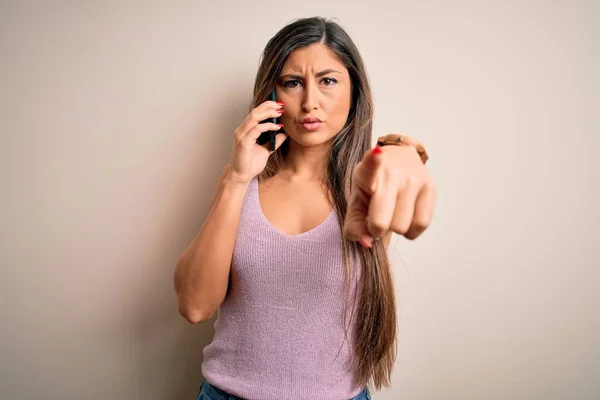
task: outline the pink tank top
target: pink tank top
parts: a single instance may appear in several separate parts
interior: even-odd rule
[[[236,396],[246,399],[266,400],[305,399],[334,400],[349,399],[359,394],[364,387],[354,387],[350,364],[354,339],[354,310],[351,303],[356,291],[355,279],[360,279],[361,271],[351,254],[351,286],[347,312],[348,340],[345,340],[343,315],[345,278],[342,233],[334,209],[323,222],[313,229],[298,235],[288,235],[273,226],[265,217],[261,210],[258,195],[258,179],[254,178],[248,188],[244,201],[233,254],[228,291],[214,324],[215,338],[203,351],[202,374],[209,383]]]

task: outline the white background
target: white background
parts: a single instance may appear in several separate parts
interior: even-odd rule
[[[600,7],[597,1],[376,1],[307,1],[298,2],[86,1],[1,1],[0,11],[0,399],[193,399],[201,380],[202,348],[212,339],[212,320],[192,327],[178,316],[171,278],[177,258],[202,225],[219,172],[228,161],[233,131],[246,114],[260,53],[270,37],[295,18],[318,15],[337,18],[361,49],[373,88],[376,103],[374,137],[391,132],[407,133],[426,143],[431,157],[428,166],[439,188],[437,211],[431,228],[414,243],[397,236],[392,241],[399,313],[399,352],[391,389],[375,393],[375,400],[531,400],[596,399],[600,397],[600,267],[599,214]]]

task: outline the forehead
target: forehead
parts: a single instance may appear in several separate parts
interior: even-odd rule
[[[333,68],[345,72],[346,68],[336,53],[324,44],[318,43],[294,50],[288,57],[283,67],[283,72],[298,72],[313,71],[318,72],[329,68]]]

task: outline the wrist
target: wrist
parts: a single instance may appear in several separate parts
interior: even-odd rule
[[[415,148],[421,159],[424,165],[428,161],[429,157],[427,151],[425,147],[422,143],[415,139],[407,135],[393,134],[389,134],[384,136],[379,137],[377,141],[377,146],[395,145],[402,146],[411,146]]]
[[[245,181],[236,176],[235,174],[230,171],[229,172],[223,181],[223,186],[231,189],[236,190],[246,191],[250,183],[250,181]]]

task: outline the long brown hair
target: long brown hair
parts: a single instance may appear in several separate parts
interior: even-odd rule
[[[331,205],[336,211],[341,230],[347,211],[347,200],[350,194],[353,170],[371,146],[373,111],[372,95],[363,60],[356,46],[346,32],[336,23],[320,17],[297,19],[283,28],[268,42],[262,54],[256,78],[251,109],[267,100],[271,91],[275,86],[287,57],[296,49],[316,43],[325,44],[335,52],[349,71],[352,88],[351,106],[347,120],[341,131],[334,138],[327,161],[325,182],[329,192]],[[375,241],[371,249],[363,248],[360,244],[343,239],[346,285],[346,301],[349,293],[351,268],[350,256],[362,262],[362,278],[357,284],[358,302],[355,317],[355,339],[352,366],[356,386],[371,386],[378,390],[383,386],[390,387],[391,374],[396,357],[396,314],[395,295],[390,263],[382,241]],[[259,176],[259,180],[274,176],[284,165],[284,160],[289,148],[289,138],[271,155],[263,172]]]

